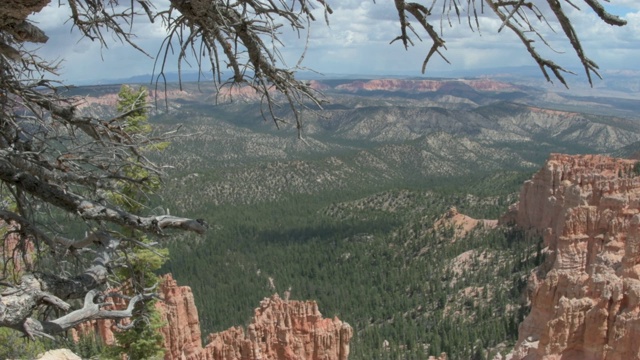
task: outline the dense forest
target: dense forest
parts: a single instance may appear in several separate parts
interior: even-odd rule
[[[498,219],[516,199],[520,187],[545,157],[524,143],[519,154],[535,160],[519,163],[499,154],[486,160],[507,159],[498,166],[462,172],[460,168],[468,168],[462,156],[456,155],[462,165],[444,172],[434,168],[430,177],[416,170],[409,154],[429,142],[417,139],[394,155],[398,145],[351,143],[339,139],[322,151],[296,150],[289,135],[275,132],[259,122],[257,126],[271,138],[257,136],[244,122],[235,134],[212,139],[225,123],[208,124],[202,108],[188,119],[195,136],[178,140],[158,159],[173,165],[161,196],[169,211],[205,219],[211,227],[206,237],[186,236],[169,242],[170,260],[160,271],[171,272],[181,284],[188,284],[195,294],[203,335],[248,322],[261,298],[289,290],[293,299],[316,299],[324,316],[336,316],[354,327],[350,359],[393,358],[423,358],[445,352],[453,359],[483,358],[509,348],[517,338],[517,325],[528,311],[524,289],[529,272],[543,260],[539,240],[509,227],[485,228],[480,226],[457,238],[455,225],[433,227],[451,208],[476,219]],[[409,157],[396,162],[384,159],[384,166],[374,158],[405,156]],[[271,153],[246,149],[252,146],[270,146]],[[155,118],[161,124],[171,124],[167,116]],[[245,130],[249,139],[232,139]],[[447,134],[435,134],[441,140]],[[218,127],[214,133],[208,126]]]
[[[211,236],[201,240],[176,241],[170,245],[171,259],[166,268],[183,283],[190,285],[194,291],[204,333],[222,330],[234,325],[246,323],[262,297],[290,289],[293,298],[317,300],[324,316],[336,316],[352,325],[356,332],[352,347],[352,359],[382,358],[384,343],[391,359],[398,352],[415,359],[446,352],[453,358],[469,358],[481,349],[492,348],[503,342],[513,342],[517,336],[517,325],[526,312],[523,291],[529,271],[541,261],[540,244],[536,239],[525,239],[523,233],[507,228],[488,229],[478,228],[462,238],[454,238],[454,227],[444,227],[434,230],[433,224],[454,204],[462,212],[481,218],[496,216],[513,197],[508,194],[480,197],[467,194],[463,196],[440,190],[403,189],[380,192],[367,196],[360,194],[323,194],[319,196],[295,196],[275,202],[211,207],[206,217],[215,220]]]

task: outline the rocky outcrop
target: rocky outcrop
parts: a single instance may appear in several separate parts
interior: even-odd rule
[[[482,219],[475,219],[463,214],[459,213],[456,207],[451,207],[444,216],[443,216],[436,221],[433,226],[434,230],[441,232],[446,229],[449,228],[453,230],[452,236],[448,236],[453,240],[459,239],[466,236],[474,229],[480,227],[483,229],[492,229],[496,227],[498,223],[498,220]]]
[[[67,349],[58,349],[54,350],[50,350],[42,354],[38,355],[37,360],[81,360],[81,357],[75,354],[71,351]]]
[[[166,325],[160,329],[164,339],[165,360],[320,360],[347,360],[349,352],[349,344],[352,334],[352,327],[336,318],[330,319],[323,318],[315,301],[292,301],[281,299],[277,294],[262,301],[259,308],[255,309],[255,316],[246,331],[241,327],[234,327],[222,332],[209,335],[206,348],[202,346],[199,318],[191,289],[187,286],[179,286],[170,273],[162,277],[163,281],[159,292],[163,301],[155,303]],[[82,333],[95,332],[106,344],[114,344],[115,323],[111,319],[82,324],[78,331]],[[126,307],[126,303],[119,306]]]
[[[336,318],[332,319],[324,319],[318,309],[316,302],[312,301],[301,302],[284,300],[275,295],[270,298],[265,298],[255,310],[255,314],[251,324],[245,330],[240,327],[231,328],[223,332],[210,335],[204,352],[206,360],[243,360],[248,359],[277,360],[347,360],[349,353],[349,342],[352,336],[352,327]]]
[[[165,359],[197,360],[203,358],[200,326],[198,314],[191,289],[187,286],[179,286],[170,273],[163,276],[158,296],[163,300],[156,303],[156,307],[159,311],[162,320],[166,325],[160,329],[164,340]],[[74,329],[72,335],[77,342],[82,334],[94,334],[100,338],[104,344],[111,345],[116,341],[114,333],[118,331],[116,321],[104,319],[84,323]],[[126,301],[118,298],[112,300],[116,308],[120,309],[128,307]]]
[[[634,171],[636,160],[625,160],[593,155],[573,156],[552,154],[542,169],[525,183],[520,195],[520,201],[503,221],[514,221],[523,228],[533,229],[542,235],[548,253],[545,262],[529,279],[529,293],[531,301],[531,311],[519,328],[519,336],[513,359],[604,359],[609,360],[640,359],[640,297],[640,179]]]
[[[171,274],[163,275],[163,281],[160,292],[160,297],[165,300],[156,304],[166,325],[160,329],[164,338],[165,360],[173,359],[190,360],[202,359],[202,344],[199,318],[192,291],[188,286],[178,286]]]

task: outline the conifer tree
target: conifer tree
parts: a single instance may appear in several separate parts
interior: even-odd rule
[[[132,317],[130,328],[115,333],[116,344],[107,348],[107,354],[119,359],[123,353],[131,360],[163,356],[163,339],[158,330],[163,325],[154,300],[139,304]],[[129,251],[126,251],[128,264],[117,271],[117,282],[122,283],[125,291],[131,295],[142,292],[158,285],[161,278],[154,273],[167,261],[168,252],[166,248],[151,247],[152,243],[148,236],[137,230],[122,228],[123,234],[133,240],[128,243]],[[118,204],[127,211],[137,215],[148,203],[148,196],[159,189],[160,180],[136,164],[137,159],[131,157],[129,161],[134,165],[125,170],[132,179],[146,180],[144,187],[134,187],[127,183],[121,183],[121,189],[116,193],[110,194],[114,203]],[[152,129],[148,122],[147,89],[143,87],[136,89],[123,84],[118,95],[117,109],[119,113],[128,114],[122,118],[122,126],[127,129],[133,134],[149,134]],[[159,151],[166,147],[167,142],[141,149],[145,151]]]

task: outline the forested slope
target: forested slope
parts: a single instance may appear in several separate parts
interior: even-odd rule
[[[156,160],[169,166],[161,196],[168,207],[151,210],[183,214],[208,221],[210,230],[205,238],[192,236],[170,242],[171,261],[162,269],[193,289],[205,334],[247,322],[259,300],[275,292],[291,291],[292,298],[317,300],[324,316],[336,316],[354,326],[351,359],[394,358],[425,358],[446,351],[452,359],[482,358],[509,347],[517,337],[517,325],[527,312],[524,289],[529,271],[543,260],[539,240],[509,228],[480,226],[461,236],[459,224],[446,222],[446,215],[454,205],[459,213],[478,219],[497,219],[515,199],[521,185],[552,152],[577,153],[615,151],[640,140],[640,127],[635,120],[548,109],[530,105],[525,89],[488,96],[466,89],[456,92],[410,96],[397,92],[328,92],[332,102],[322,114],[307,113],[302,141],[286,123],[280,131],[260,118],[259,107],[251,98],[216,106],[205,103],[195,91],[165,108],[159,107],[152,121],[160,131],[182,125],[178,138]]]

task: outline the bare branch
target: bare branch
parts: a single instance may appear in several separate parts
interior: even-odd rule
[[[98,303],[94,302],[99,298],[99,292],[96,290],[90,290],[85,297],[84,306],[80,309],[74,311],[66,315],[50,321],[43,321],[42,324],[43,331],[48,334],[56,334],[71,329],[84,322],[99,319],[105,319],[120,320],[132,317],[134,308],[138,303],[150,300],[156,298],[155,294],[139,294],[130,299],[127,308],[123,310],[107,310],[103,309],[105,305],[110,305],[107,303]]]
[[[611,14],[606,11],[602,5],[599,0],[584,0],[594,11],[599,17],[609,25],[622,26],[626,25],[627,21],[617,16]]]
[[[151,233],[161,234],[164,228],[177,228],[196,232],[202,235],[206,230],[206,225],[200,221],[165,215],[161,216],[141,217],[116,208],[104,205],[63,189],[58,186],[47,183],[30,174],[21,172],[10,164],[6,159],[0,159],[0,180],[6,183],[18,187],[31,195],[68,212],[77,214],[85,220],[105,221],[143,231]]]
[[[293,76],[296,68],[290,69],[279,67],[278,63],[282,61],[276,45],[280,43],[276,32],[280,25],[275,21],[282,21],[294,29],[305,29],[314,18],[310,4],[307,0],[292,1],[290,5],[282,1],[278,3],[244,0],[231,4],[221,1],[193,1],[173,0],[170,5],[181,14],[175,17],[170,16],[171,12],[163,13],[164,21],[170,26],[170,34],[177,34],[184,29],[193,35],[181,44],[182,50],[179,55],[179,63],[187,56],[184,50],[187,44],[194,49],[196,41],[202,41],[209,54],[212,70],[219,78],[224,68],[217,55],[224,54],[227,68],[233,71],[229,80],[221,82],[220,86],[239,84],[245,84],[264,94],[269,114],[276,124],[281,120],[272,111],[275,99],[269,92],[274,91],[282,95],[292,111],[298,130],[298,135],[302,136],[302,125],[301,110],[308,107],[307,103],[317,107],[322,103],[317,93],[304,82],[298,80]],[[327,14],[332,11],[324,2],[320,2]],[[240,63],[239,59],[245,57],[249,60],[245,63]],[[273,47],[264,41],[269,40]]]

